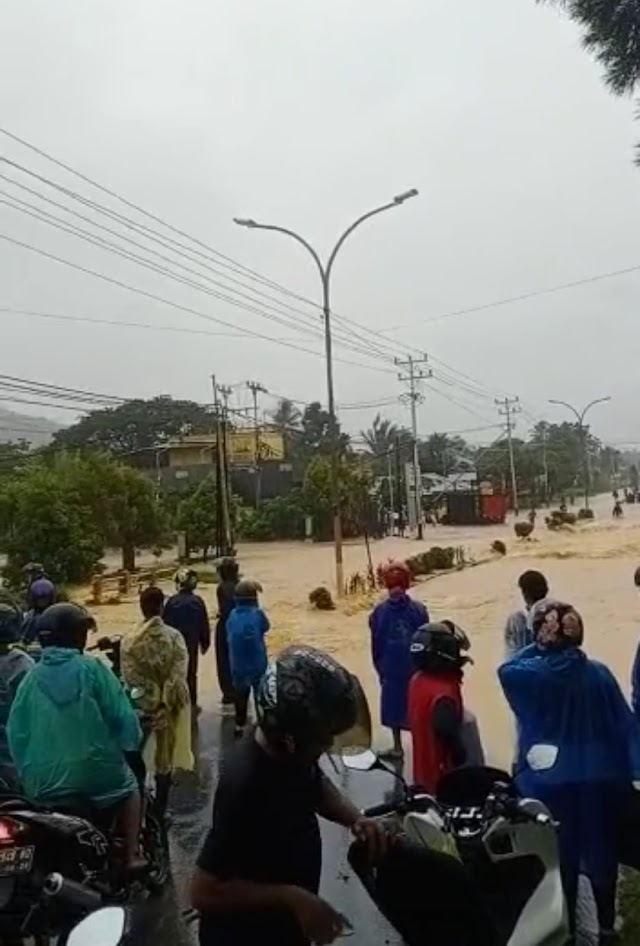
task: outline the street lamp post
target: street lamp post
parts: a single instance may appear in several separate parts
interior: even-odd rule
[[[606,396],[595,399],[588,403],[584,409],[580,411],[569,403],[561,400],[549,399],[549,403],[565,407],[574,414],[578,422],[582,451],[582,455],[584,486],[585,509],[589,509],[590,477],[590,468],[588,452],[587,435],[584,421],[588,411],[596,405],[607,402],[611,400],[611,396]]]
[[[333,346],[331,326],[330,287],[331,276],[336,257],[348,237],[363,223],[372,217],[401,205],[407,200],[418,195],[416,188],[396,196],[393,200],[362,215],[344,231],[337,241],[324,264],[319,254],[307,240],[293,230],[284,227],[259,223],[252,219],[234,218],[235,224],[252,229],[268,230],[284,234],[294,239],[306,249],[312,257],[318,269],[322,286],[322,303],[324,327],[328,410],[331,423],[331,495],[333,514],[333,527],[337,593],[340,597],[344,592],[344,579],[342,537],[342,526],[339,489],[339,459],[338,422],[335,405],[333,369]]]

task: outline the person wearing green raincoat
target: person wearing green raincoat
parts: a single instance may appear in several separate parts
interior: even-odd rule
[[[96,626],[93,618],[82,608],[72,603],[51,605],[39,618],[38,633],[43,649],[41,661],[23,680],[13,702],[7,726],[8,744],[25,794],[33,803],[52,805],[65,799],[86,799],[99,809],[113,809],[124,837],[126,867],[134,870],[138,865],[138,845],[141,816],[141,802],[136,779],[123,754],[139,752],[142,739],[138,718],[118,680],[109,668],[98,659],[83,653],[89,629]]]

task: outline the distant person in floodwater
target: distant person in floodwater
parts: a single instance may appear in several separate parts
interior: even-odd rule
[[[617,519],[623,517],[624,513],[622,506],[619,500],[614,503],[613,512],[613,517]]]
[[[382,578],[388,593],[387,599],[376,606],[369,618],[371,637],[372,658],[381,686],[381,723],[393,733],[393,748],[388,756],[400,760],[403,756],[401,732],[408,729],[408,693],[410,680],[414,670],[411,652],[411,642],[416,631],[429,621],[428,611],[424,604],[411,598],[408,593],[411,579],[408,567],[403,562],[391,562],[383,569]]]
[[[548,596],[549,590],[547,580],[543,574],[534,570],[528,570],[521,574],[518,580],[518,585],[524,600],[524,607],[510,614],[507,620],[504,632],[505,658],[508,658],[533,642],[533,630],[531,626],[531,612],[534,606]]]

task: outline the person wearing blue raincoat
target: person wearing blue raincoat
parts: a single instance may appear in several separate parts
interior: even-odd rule
[[[102,809],[113,809],[124,836],[126,862],[129,867],[136,867],[141,810],[137,781],[125,758],[125,752],[136,753],[140,749],[142,734],[137,716],[120,683],[111,670],[99,659],[83,653],[88,631],[95,623],[87,611],[75,604],[55,604],[39,617],[38,632],[43,648],[42,660],[25,676],[13,701],[7,725],[8,745],[25,795],[34,803],[45,805],[72,799],[85,800]]]
[[[381,685],[381,723],[393,732],[393,749],[389,756],[395,758],[403,758],[401,732],[408,729],[408,697],[409,683],[415,670],[411,649],[411,642],[416,631],[429,622],[428,611],[424,604],[411,598],[408,593],[411,577],[405,563],[391,562],[382,570],[382,578],[388,591],[388,598],[376,606],[369,618],[371,641],[372,660]]]
[[[542,800],[558,822],[561,869],[571,922],[575,924],[578,878],[581,873],[589,877],[596,901],[601,935],[614,931],[618,858],[617,834],[619,810],[640,774],[640,728],[611,671],[605,665],[588,657],[583,650],[583,620],[571,605],[545,600],[532,614],[535,643],[513,656],[497,670],[502,687],[519,725],[519,741],[515,780],[521,794]]]

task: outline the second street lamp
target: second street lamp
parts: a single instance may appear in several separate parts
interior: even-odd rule
[[[331,325],[330,283],[333,266],[337,255],[345,241],[356,228],[372,217],[401,205],[407,200],[418,195],[417,189],[412,189],[393,198],[390,202],[375,208],[356,219],[341,235],[335,244],[324,265],[319,254],[307,240],[295,231],[281,226],[260,223],[250,218],[234,218],[235,224],[251,229],[268,230],[284,234],[294,239],[306,249],[312,257],[318,269],[322,286],[322,305],[324,325],[328,408],[331,425],[331,496],[333,515],[333,533],[334,541],[337,595],[342,596],[344,592],[344,577],[342,539],[342,527],[339,485],[339,449],[338,422],[335,404],[333,370],[333,346]]]
[[[607,402],[611,400],[611,396],[605,396],[593,400],[587,404],[581,412],[571,404],[565,401],[554,399],[549,399],[549,403],[559,406],[565,407],[574,414],[577,419],[581,444],[584,486],[585,509],[589,510],[590,480],[590,469],[586,428],[584,422],[586,416],[590,409],[599,404]]]

